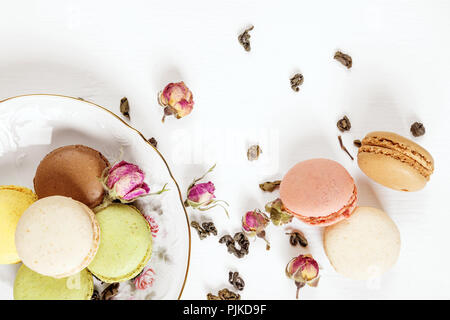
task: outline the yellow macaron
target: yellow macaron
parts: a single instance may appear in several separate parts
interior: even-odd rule
[[[12,264],[20,262],[20,259],[17,253],[15,243],[15,232],[17,224],[23,212],[33,203],[37,200],[37,196],[30,189],[20,186],[8,185],[6,186],[0,186],[0,260],[0,264]]]
[[[416,143],[406,138],[391,132],[372,132],[366,135],[358,152],[358,164],[361,170],[369,177],[375,181],[389,188],[401,191],[416,191],[421,189],[425,186],[434,170],[434,160],[428,151]]]

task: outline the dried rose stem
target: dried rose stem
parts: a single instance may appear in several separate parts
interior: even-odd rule
[[[338,138],[340,145],[341,149],[347,153],[351,159],[352,160],[354,160],[353,156],[351,155],[347,149],[343,144],[342,138],[339,134]]]

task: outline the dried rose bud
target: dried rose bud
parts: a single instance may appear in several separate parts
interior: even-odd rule
[[[105,183],[111,198],[123,200],[127,202],[132,201],[139,197],[146,195],[151,191],[148,185],[144,182],[145,176],[144,172],[136,165],[124,161],[120,161],[109,169]]]
[[[107,193],[107,198],[106,200],[110,202],[115,200],[119,200],[123,203],[130,203],[141,197],[150,195],[150,187],[144,182],[145,174],[137,165],[124,161],[120,161],[111,167],[106,169],[102,176],[102,183]],[[167,190],[164,185],[163,189],[153,194],[159,194]]]
[[[270,219],[274,225],[278,226],[281,225],[286,224],[291,222],[293,217],[285,208],[283,204],[279,198],[266,204],[265,209],[266,212],[270,214]]]
[[[162,121],[164,122],[166,115],[175,115],[176,118],[179,119],[189,114],[193,110],[194,104],[192,92],[188,88],[183,81],[176,83],[169,83],[159,95],[158,101],[161,106],[165,107],[164,111],[164,115]]]
[[[247,235],[252,237],[257,236],[265,240],[267,245],[266,246],[267,250],[271,249],[270,248],[270,244],[265,237],[265,229],[270,221],[267,215],[259,210],[255,209],[254,211],[249,211],[243,216],[242,221],[242,226],[243,230],[247,233]]]
[[[184,203],[186,207],[189,206],[193,208],[201,211],[205,211],[218,206],[222,207],[225,211],[228,217],[228,212],[226,208],[222,204],[228,205],[225,201],[221,200],[216,200],[215,193],[215,185],[211,181],[204,183],[196,183],[201,180],[210,172],[215,168],[215,164],[201,177],[194,180],[188,188],[187,193],[187,198]]]
[[[317,262],[313,259],[311,255],[300,255],[294,258],[287,264],[286,269],[286,275],[290,278],[294,280],[297,287],[296,299],[298,299],[299,289],[303,287],[306,283],[310,286],[316,286],[319,273],[319,267]]]

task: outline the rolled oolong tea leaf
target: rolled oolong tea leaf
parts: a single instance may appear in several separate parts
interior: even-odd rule
[[[351,128],[351,124],[349,118],[346,116],[345,116],[337,122],[337,126],[340,131],[342,132],[349,131]]]
[[[153,137],[148,140],[151,145],[156,149],[157,148],[157,144],[158,144],[156,139]]]
[[[414,122],[411,126],[410,130],[412,134],[414,137],[418,137],[424,135],[425,133],[425,128],[423,124],[418,122]]]
[[[255,28],[254,27],[253,25],[248,28],[241,34],[238,36],[238,40],[240,44],[244,47],[244,48],[248,53],[251,49],[250,42],[250,37],[251,37],[249,33],[251,31]]]
[[[301,86],[303,84],[304,80],[303,74],[297,73],[290,79],[291,88],[296,92],[297,92],[300,90],[299,86]]]
[[[241,298],[241,296],[240,295],[229,290],[225,288],[218,292],[218,296],[219,296],[221,300],[240,300]]]
[[[130,109],[128,99],[125,97],[121,99],[120,104],[120,111],[122,114],[124,116],[129,119],[130,119],[130,115],[129,113]]]
[[[237,290],[241,291],[244,289],[245,285],[245,284],[244,280],[240,277],[238,272],[231,272],[230,270],[229,275],[229,283]]]
[[[271,181],[269,181],[259,184],[260,189],[266,192],[272,192],[276,189],[278,189],[281,183],[281,180],[278,180],[270,182]]]
[[[231,237],[231,235],[226,235],[222,236],[219,240],[219,243],[223,243],[227,246],[227,250],[230,254],[234,254],[237,258],[241,258],[248,254],[249,250],[249,245],[250,243],[246,235],[242,232],[239,232],[234,235],[234,237]],[[239,249],[236,247],[236,243],[238,244],[240,248]]]
[[[360,148],[362,145],[361,141],[358,139],[353,141],[354,146],[357,146],[355,147]]]
[[[249,161],[252,161],[257,160],[262,152],[262,151],[259,145],[254,145],[250,146],[247,152],[247,157]]]
[[[217,230],[213,222],[206,222],[202,223],[203,230],[205,230],[208,234],[214,234],[212,235],[217,236]]]
[[[337,51],[334,56],[334,58],[342,64],[349,69],[352,67],[352,60],[351,56],[348,55],[341,52],[342,51]]]
[[[207,296],[207,300],[223,300],[218,296],[212,294],[212,293],[208,293]]]
[[[306,247],[308,246],[308,242],[306,238],[302,232],[298,231],[293,231],[295,232],[286,233],[286,235],[290,235],[289,241],[292,246],[297,246],[297,244],[301,245],[302,247]]]
[[[342,150],[346,152],[351,159],[352,160],[354,160],[353,156],[352,156],[344,145],[342,139],[342,138],[339,134],[338,139],[339,143]]]
[[[191,222],[191,228],[192,226],[195,230],[196,229],[200,239],[201,240],[205,239],[209,234],[209,233],[200,226],[198,222],[194,221]]]
[[[239,300],[241,299],[240,295],[229,290],[225,288],[219,291],[217,296],[210,293],[207,294],[207,300]]]
[[[118,290],[120,285],[121,284],[117,282],[109,285],[105,288],[101,294],[100,300],[111,300],[118,294]]]
[[[99,300],[101,299],[100,292],[99,294],[98,290],[94,289],[93,292],[91,299],[92,300]]]

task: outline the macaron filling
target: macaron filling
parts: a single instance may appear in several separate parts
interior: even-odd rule
[[[336,212],[330,214],[326,216],[312,217],[303,216],[299,213],[294,212],[286,208],[286,210],[292,214],[300,220],[310,225],[326,225],[331,224],[338,221],[351,216],[356,206],[357,196],[357,189],[355,185],[352,195],[349,200],[345,206],[341,209]]]

